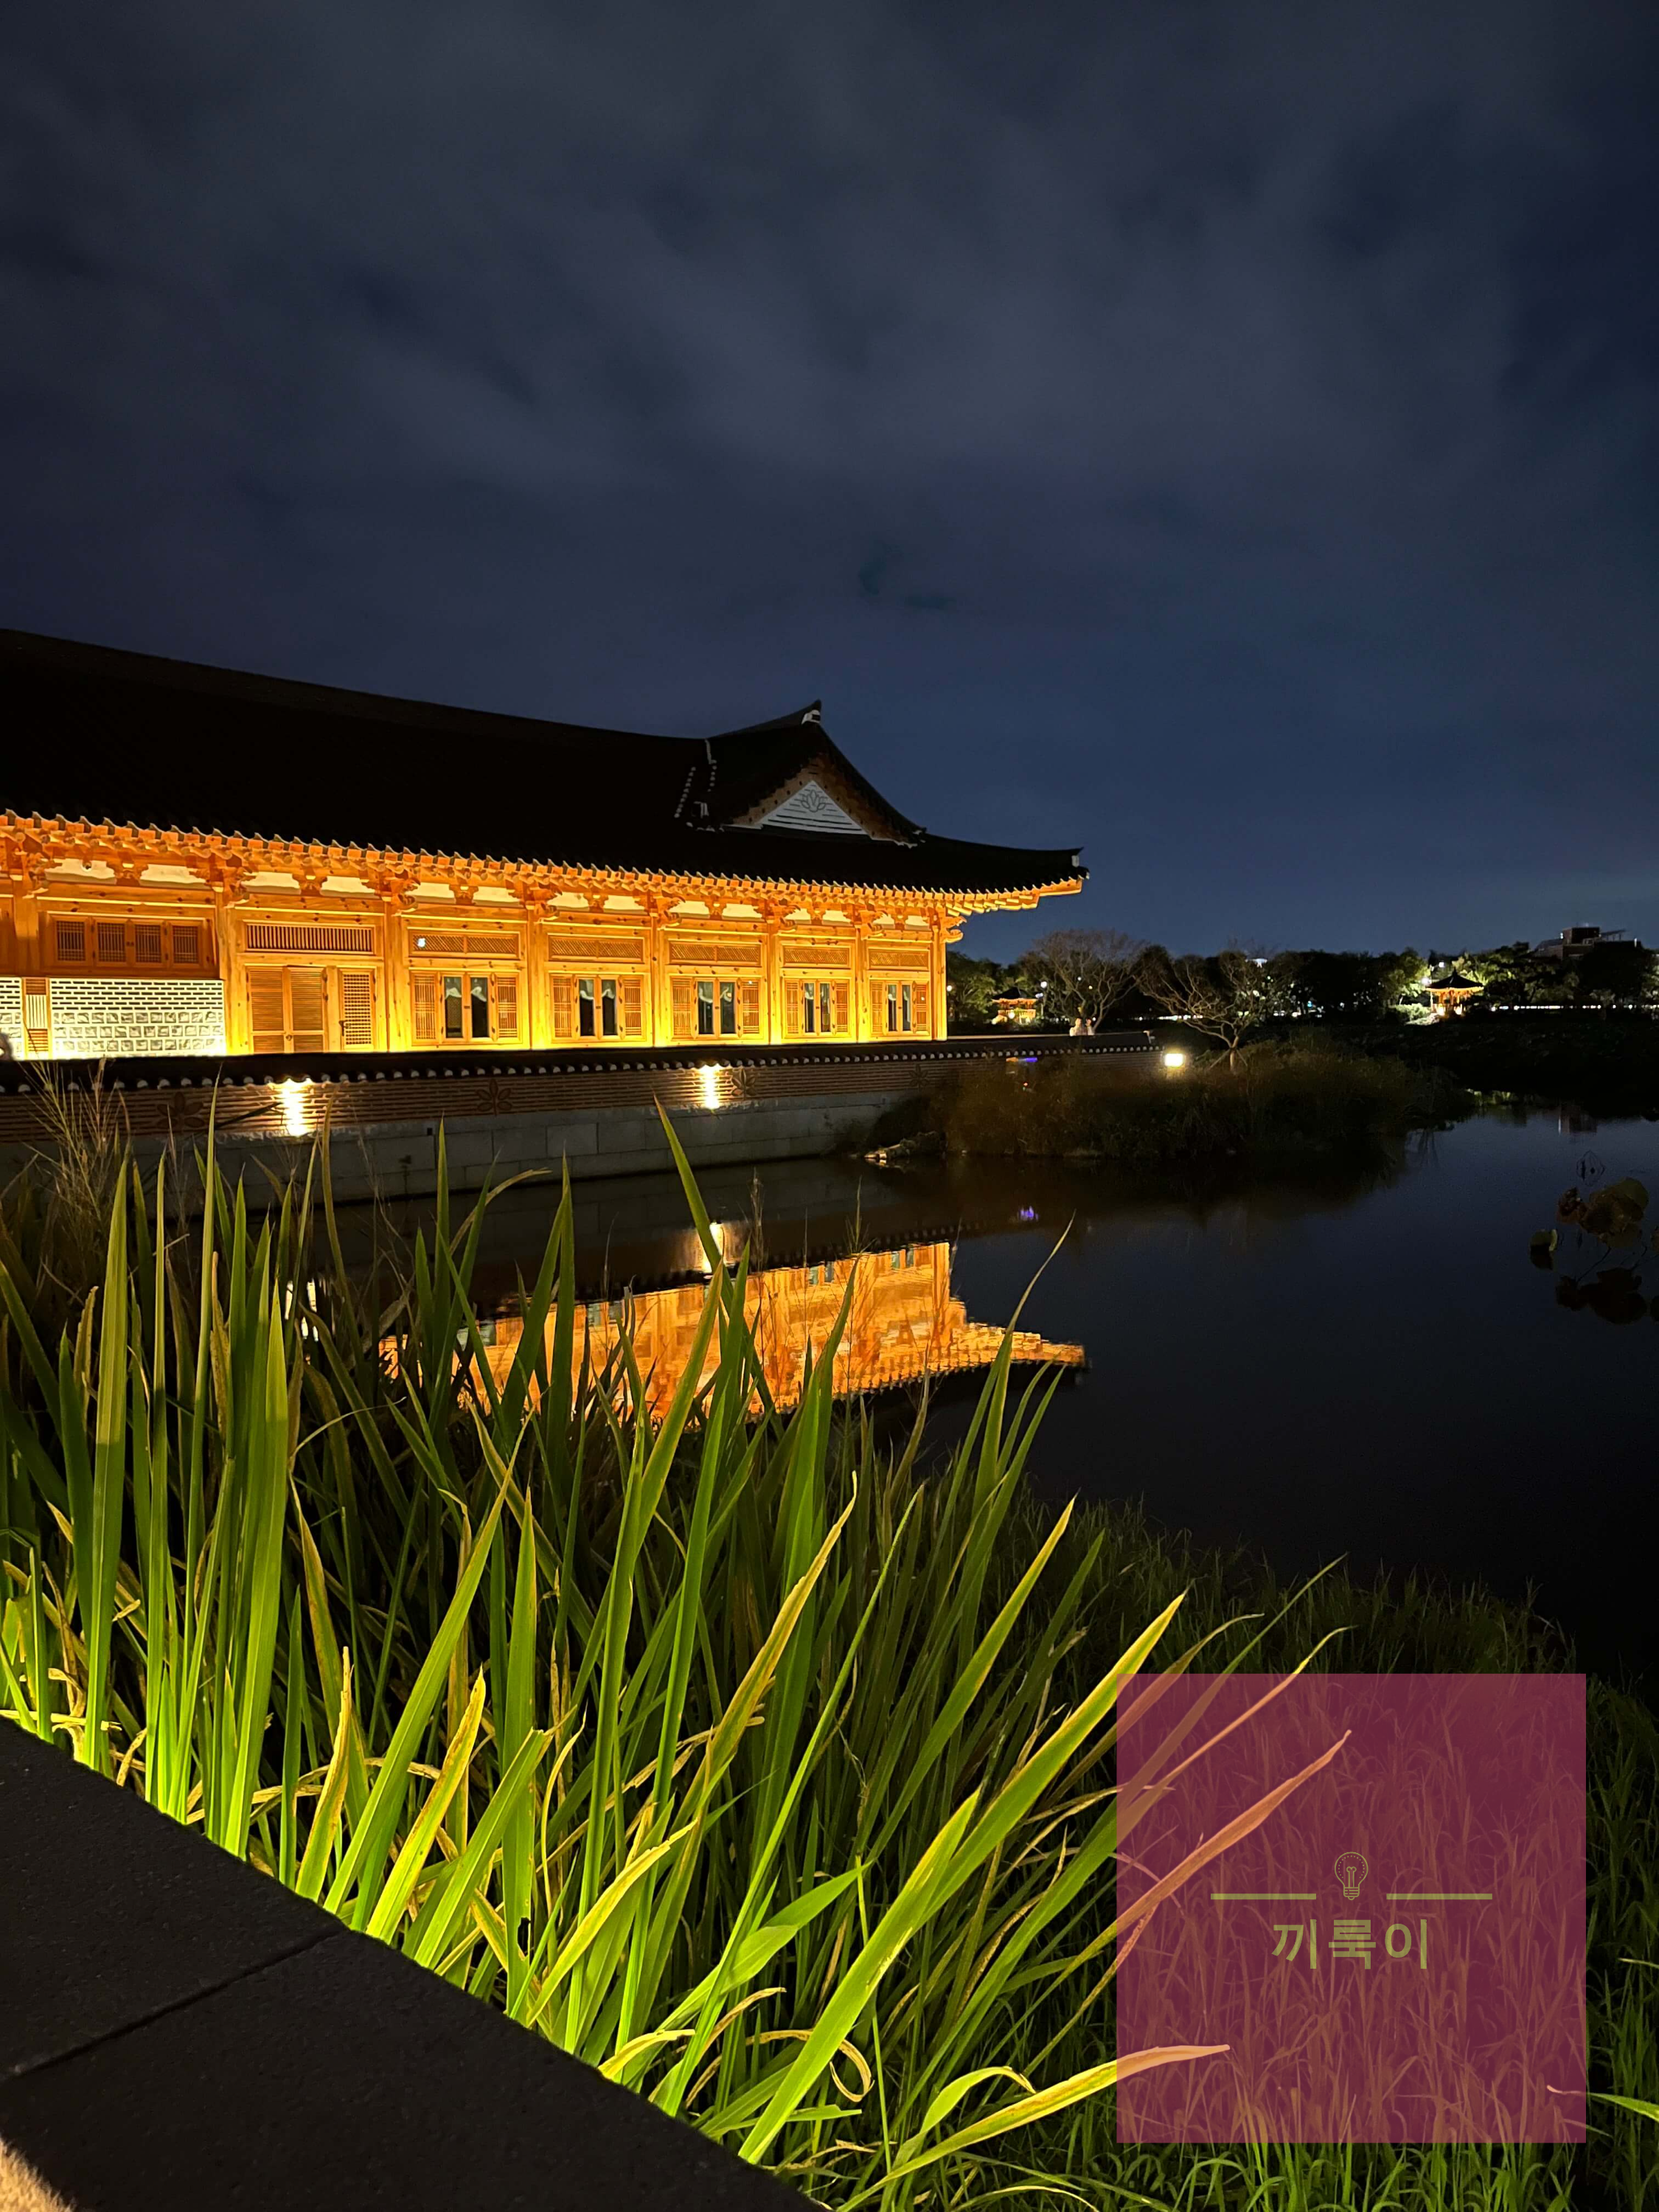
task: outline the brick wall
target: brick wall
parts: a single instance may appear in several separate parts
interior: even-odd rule
[[[222,1054],[226,1051],[223,987],[219,980],[156,977],[55,977],[51,983],[52,1042],[54,1058],[91,1058],[163,1054]]]
[[[0,976],[0,1057],[9,1050],[11,1056],[20,1058],[24,1055],[25,1043],[22,1022],[22,992],[21,978]]]

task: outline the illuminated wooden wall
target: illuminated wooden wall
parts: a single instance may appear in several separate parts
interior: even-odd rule
[[[25,1030],[15,1050],[52,1052],[52,984],[92,979],[116,1006],[115,985],[149,979],[143,1006],[199,1005],[204,981],[222,985],[225,1048],[232,1053],[513,1049],[708,1042],[714,1049],[798,1040],[929,1037],[945,1034],[945,953],[969,912],[1036,904],[1035,891],[884,893],[826,883],[763,884],[714,878],[568,871],[0,817],[0,975],[21,979]],[[114,1034],[103,1051],[166,1049],[149,1042],[130,1048]]]

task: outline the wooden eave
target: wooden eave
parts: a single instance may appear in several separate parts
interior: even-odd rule
[[[553,878],[620,892],[692,893],[716,884],[748,901],[829,897],[842,906],[896,902],[936,905],[957,914],[1029,908],[1042,896],[1082,891],[1084,874],[1028,886],[983,890],[878,883],[851,884],[831,875],[750,877],[715,872],[629,870],[434,852],[259,839],[233,833],[171,830],[161,827],[7,813],[0,813],[0,833],[37,860],[47,858],[48,843],[79,848],[141,848],[175,855],[180,866],[190,854],[278,870],[366,874],[374,872],[416,879],[443,874],[541,889]]]

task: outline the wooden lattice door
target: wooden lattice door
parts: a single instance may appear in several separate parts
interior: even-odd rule
[[[336,982],[338,1014],[339,1048],[345,1051],[372,1050],[375,1044],[375,977],[370,970],[336,970]]]

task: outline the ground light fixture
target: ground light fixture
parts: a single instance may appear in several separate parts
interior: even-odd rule
[[[309,1097],[310,1085],[308,1080],[287,1079],[276,1085],[285,1133],[291,1138],[300,1138],[310,1133],[314,1125]]]
[[[1188,1055],[1183,1049],[1168,1049],[1161,1054],[1162,1065],[1168,1070],[1178,1070],[1187,1066]]]

